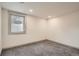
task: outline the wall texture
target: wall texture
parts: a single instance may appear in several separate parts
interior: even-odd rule
[[[75,13],[70,14],[59,17],[52,19],[48,20],[48,39],[53,41],[61,43],[67,45],[77,48],[79,48],[79,12],[75,12]]]
[[[3,18],[2,23],[2,29],[3,29],[2,33],[3,31],[2,36],[3,40],[2,41],[2,45],[3,49],[12,47],[20,45],[29,43],[38,41],[42,40],[47,39],[60,43],[71,46],[77,48],[79,48],[79,19],[78,21],[79,17],[79,12],[77,12],[70,14],[55,18],[47,20],[38,18],[33,16],[26,15],[26,20],[25,18],[26,26],[26,34],[13,35],[9,35],[8,32],[8,10],[3,9],[2,14],[2,20]]]
[[[26,34],[22,34],[16,35],[18,34],[13,35],[9,35],[8,32],[8,10],[4,9],[3,8],[2,15],[2,20],[3,18],[2,23],[2,27],[3,31],[1,32],[3,32],[2,37],[3,37],[2,44],[3,49],[12,47],[20,45],[29,43],[42,40],[46,39],[46,32],[47,26],[46,25],[47,21],[43,19],[38,18],[33,16],[29,16],[27,15],[25,16],[26,30]]]
[[[1,43],[1,6],[0,9],[0,55],[1,53],[1,48],[2,50]]]

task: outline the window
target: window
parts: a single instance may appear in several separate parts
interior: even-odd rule
[[[9,13],[9,26],[10,24],[9,29],[9,33],[18,34],[26,33],[25,32],[25,16],[22,16],[20,13],[20,15],[16,13],[17,14],[11,13]]]

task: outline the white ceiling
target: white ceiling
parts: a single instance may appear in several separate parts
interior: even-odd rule
[[[52,18],[55,17],[61,16],[66,14],[69,13],[73,12],[77,10],[79,10],[79,3],[77,2],[26,2],[22,3],[18,2],[4,2],[2,3],[1,1],[0,5],[1,3],[2,7],[13,10],[16,11],[14,10],[18,11],[29,14],[41,17],[46,18],[48,17],[46,16],[52,16]],[[32,9],[34,11],[32,13],[28,11],[30,10],[28,9]]]

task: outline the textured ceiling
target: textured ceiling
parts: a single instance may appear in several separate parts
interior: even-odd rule
[[[8,3],[5,2],[3,3],[0,3],[1,4],[2,4],[2,7],[16,11],[17,11],[29,14],[40,17],[47,18],[47,16],[52,16],[52,18],[55,17],[61,16],[66,14],[69,13],[74,12],[78,10],[79,10],[79,3],[77,2],[25,2],[23,3],[17,2],[18,3],[14,2],[6,2]],[[32,13],[28,11],[30,10],[28,9],[32,9],[34,11]]]

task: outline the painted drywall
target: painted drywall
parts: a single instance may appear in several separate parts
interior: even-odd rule
[[[79,25],[78,27],[79,20],[78,22],[79,16],[78,17],[79,13],[79,12],[77,12],[67,15],[59,17],[58,17],[51,19],[47,20],[36,18],[38,17],[28,16],[26,14],[26,28],[27,28],[26,30],[26,34],[18,35],[8,35],[8,14],[7,10],[3,10],[2,15],[3,13],[2,26],[2,30],[3,28],[2,35],[3,33],[2,38],[3,38],[2,41],[2,46],[3,48],[7,48],[16,46],[29,43],[45,39],[47,39],[57,42],[68,45],[74,47],[79,48],[79,35],[78,37],[79,33]],[[24,13],[25,13],[26,9],[30,9],[29,8],[28,6],[25,10],[25,7],[21,4],[19,4],[15,3],[17,4],[12,3],[8,4],[9,3],[3,3],[5,4],[1,6],[3,7],[11,10],[18,11]]]
[[[47,18],[48,15],[53,16],[51,17],[59,16],[63,14],[73,12],[71,11],[79,10],[79,3],[76,2],[72,3],[68,3],[70,2],[64,3],[65,2],[61,3],[57,3],[53,2],[52,3],[48,2],[26,2],[22,3],[18,2],[1,2],[0,5],[1,3],[3,7],[9,9],[22,12],[24,13],[35,15],[40,17]],[[31,14],[29,11],[29,9],[33,9],[33,11]]]
[[[48,20],[48,39],[52,41],[53,41],[64,44],[70,46],[77,48],[79,48],[79,11],[66,15],[64,15],[60,17],[58,17],[51,19]]]
[[[1,34],[1,28],[2,30],[1,25],[1,6],[0,9],[0,55],[1,53],[2,48],[1,43],[2,43],[1,40],[2,39]]]
[[[46,39],[46,32],[47,26],[46,25],[47,21],[43,19],[32,16],[27,15],[25,16],[26,30],[26,34],[14,34],[16,35],[12,34],[8,34],[8,10],[4,9],[2,11],[2,30],[3,28],[2,32],[3,36],[2,34],[3,41],[2,39],[2,47],[3,49],[13,47],[20,45],[26,44],[38,41]]]

